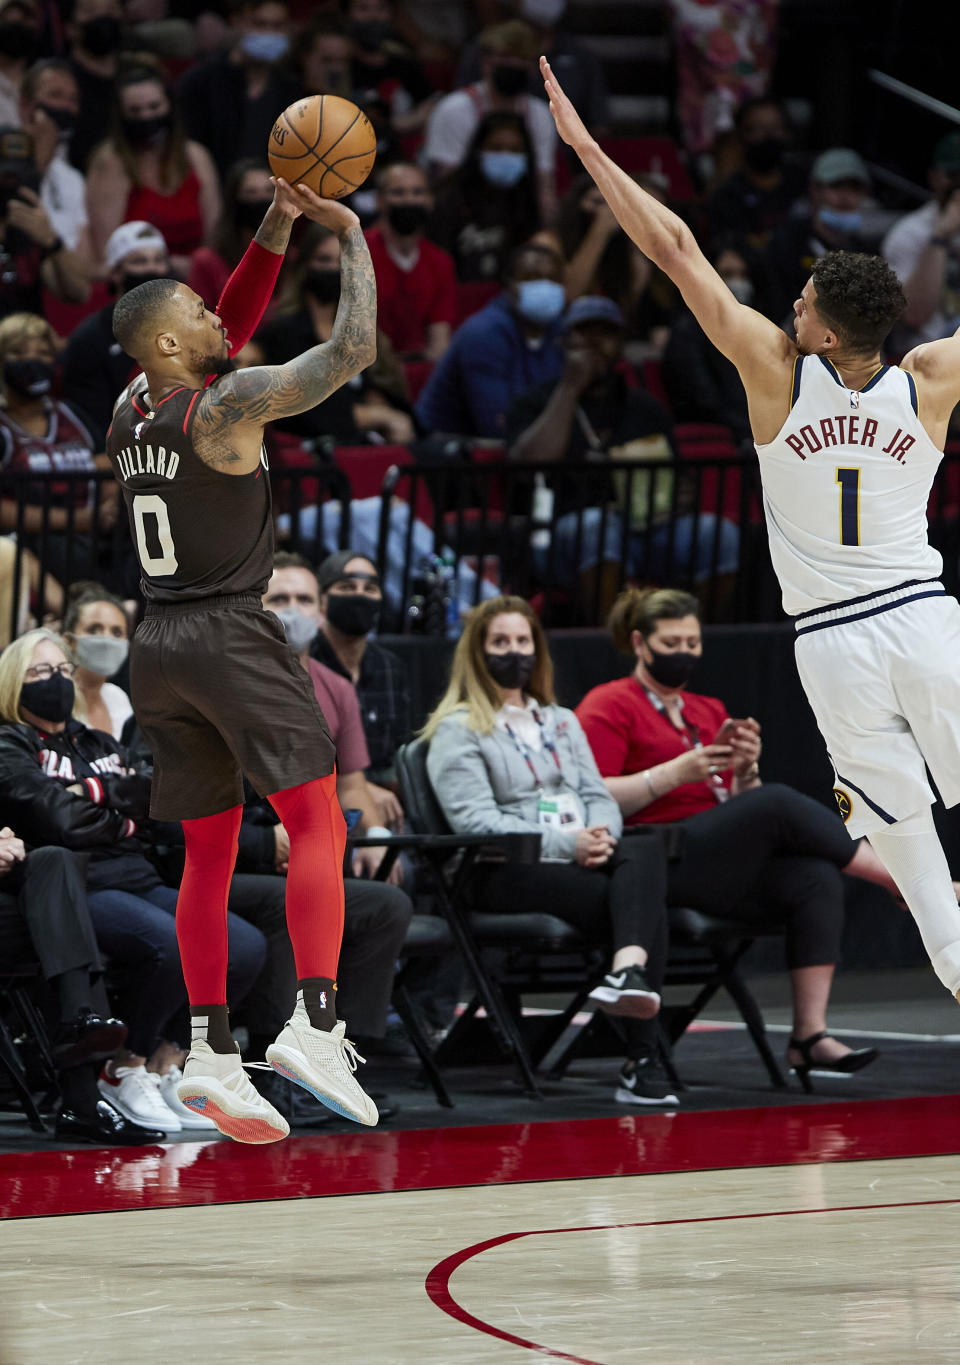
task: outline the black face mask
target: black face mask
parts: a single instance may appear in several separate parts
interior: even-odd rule
[[[313,296],[319,303],[326,304],[335,303],[339,301],[341,290],[341,275],[339,269],[311,268],[306,271],[303,280],[303,288],[305,292]]]
[[[144,148],[161,144],[169,135],[172,128],[172,115],[168,113],[147,118],[123,118],[122,125],[124,134],[133,148]]]
[[[769,174],[781,165],[786,151],[786,143],[780,138],[765,138],[759,141],[745,144],[744,149],[744,155],[747,166],[759,174]]]
[[[413,203],[391,205],[387,210],[387,221],[397,234],[403,236],[411,235],[421,230],[427,221],[428,211],[426,205]]]
[[[236,223],[239,227],[248,229],[254,232],[258,230],[265,214],[272,204],[272,198],[258,201],[248,202],[241,202],[236,205],[234,213]]]
[[[5,387],[23,399],[32,400],[45,396],[51,389],[54,373],[54,367],[51,363],[34,359],[15,359],[4,362],[3,377]]]
[[[120,294],[126,293],[144,283],[151,280],[159,278],[172,278],[168,272],[159,275],[155,273],[147,274],[128,272],[124,272],[121,277],[120,286]]]
[[[22,686],[20,696],[20,705],[22,709],[45,721],[58,722],[67,720],[70,716],[74,705],[75,693],[73,681],[56,671],[50,678],[26,683]]]
[[[61,134],[67,135],[71,133],[77,124],[77,116],[71,111],[38,102],[38,106],[56,125]]]
[[[0,52],[13,59],[24,60],[30,64],[35,60],[39,49],[38,35],[31,26],[15,21],[0,23]]]
[[[389,23],[378,21],[356,22],[350,25],[349,30],[350,35],[362,51],[372,53],[378,51],[382,45],[392,35],[392,29]]]
[[[492,68],[491,79],[494,89],[505,97],[516,97],[525,91],[528,86],[528,74],[526,68],[505,64],[497,64]]]
[[[371,631],[376,629],[379,622],[382,601],[363,594],[337,594],[330,592],[327,596],[325,615],[330,624],[344,635],[356,637],[365,636]]]
[[[505,689],[523,689],[529,682],[536,664],[536,653],[523,653],[514,651],[504,653],[484,653],[484,659],[488,672],[497,685]]]
[[[679,688],[685,686],[693,675],[700,663],[700,656],[681,651],[665,652],[655,650],[648,644],[652,659],[651,663],[644,661],[648,672],[661,685],[668,688]]]
[[[122,36],[122,24],[117,18],[110,16],[101,16],[87,21],[80,26],[80,40],[83,47],[93,56],[102,57],[117,51],[120,47]]]

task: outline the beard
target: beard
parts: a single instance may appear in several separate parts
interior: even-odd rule
[[[212,353],[203,354],[195,351],[191,358],[191,367],[195,373],[218,378],[235,371],[236,365],[225,349],[217,353]]]

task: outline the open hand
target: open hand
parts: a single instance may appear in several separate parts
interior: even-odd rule
[[[540,68],[549,102],[549,107],[561,139],[577,151],[590,143],[592,139],[576,110],[564,92],[545,57],[540,57]]]

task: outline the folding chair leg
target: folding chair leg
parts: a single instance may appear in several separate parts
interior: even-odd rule
[[[417,1054],[424,1072],[433,1090],[438,1103],[445,1108],[453,1108],[454,1104],[448,1092],[429,1045],[412,1001],[405,986],[398,984],[393,993],[393,1005],[404,1025]]]
[[[31,1128],[35,1132],[46,1133],[47,1129],[34,1100],[26,1080],[26,1075],[11,1036],[4,1022],[0,1018],[0,1063],[6,1070],[12,1082]]]
[[[738,967],[734,966],[725,975],[724,985],[737,1006],[758,1052],[766,1068],[772,1085],[778,1089],[787,1089],[787,1082],[770,1047],[761,1013],[752,994],[742,977]]]
[[[46,1026],[42,1015],[27,990],[13,985],[9,990],[10,997],[23,1026],[33,1039],[48,1079],[53,1086],[57,1086],[56,1071]]]

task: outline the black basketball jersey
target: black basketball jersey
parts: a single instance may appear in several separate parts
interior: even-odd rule
[[[123,494],[142,572],[141,588],[148,601],[172,602],[253,591],[262,596],[272,572],[274,534],[268,466],[264,451],[258,469],[246,475],[223,474],[200,459],[193,447],[192,422],[201,391],[185,388],[171,392],[154,407],[148,404],[143,379],[131,385],[118,400],[105,447]]]

